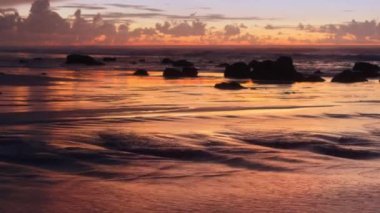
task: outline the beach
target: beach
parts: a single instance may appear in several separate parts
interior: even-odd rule
[[[380,205],[380,78],[370,78],[368,82],[348,84],[332,83],[331,79],[337,73],[351,68],[356,61],[367,61],[379,65],[380,57],[377,49],[239,49],[214,49],[210,48],[188,49],[135,49],[129,50],[100,48],[81,50],[97,58],[114,57],[118,59],[103,66],[89,66],[65,65],[65,57],[70,52],[65,48],[21,51],[9,48],[0,54],[0,112],[0,212],[54,212],[280,212],[377,212]],[[326,81],[321,83],[303,82],[288,84],[259,84],[247,79],[236,80],[247,89],[237,90],[217,90],[213,85],[226,81],[220,64],[241,61],[272,59],[282,55],[291,55],[299,72],[311,74],[319,70]],[[165,66],[159,62],[166,57],[189,60],[199,68],[199,77],[168,79],[161,77]],[[134,71],[139,68],[148,69],[149,76],[133,76]]]

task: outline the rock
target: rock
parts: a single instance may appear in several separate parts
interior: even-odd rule
[[[173,63],[173,60],[172,60],[168,58],[164,58],[163,60],[162,58],[161,64],[168,65]]]
[[[267,61],[259,62],[255,65],[252,73],[251,74],[251,78],[254,80],[264,81],[279,82],[289,82],[287,83],[301,82],[304,80],[304,76],[300,73],[296,71],[295,67],[294,67],[292,58],[288,57],[279,57],[276,61],[272,61],[268,60]]]
[[[114,57],[104,57],[103,60],[105,62],[115,62],[118,60]]]
[[[198,69],[194,67],[185,67],[184,69],[183,67],[182,74],[185,77],[198,77]]]
[[[193,63],[186,60],[177,60],[179,61],[175,61],[171,64],[175,67],[194,67],[194,64]]]
[[[240,83],[234,82],[222,82],[224,83],[219,83],[215,85],[215,88],[223,90],[236,90],[247,89],[239,84]]]
[[[365,76],[361,73],[359,72],[355,72],[351,70],[346,70],[342,72],[334,76],[334,77],[332,80],[332,82],[345,83],[365,82],[368,81]]]
[[[302,82],[325,82],[325,79],[324,79],[318,75],[308,75],[310,76],[305,76],[302,80]]]
[[[97,66],[104,65],[103,63],[96,60],[93,57],[85,55],[75,54],[70,54],[72,55],[68,55],[66,59],[66,64],[81,64],[91,66]]]
[[[251,69],[250,68],[246,63],[242,62],[239,62],[235,63],[226,67],[225,70],[224,74],[225,78],[244,79],[249,78]]]
[[[41,73],[41,75],[46,76],[48,74],[46,73]]]
[[[147,70],[145,69],[139,69],[135,71],[134,75],[137,76],[149,76],[149,74]]]
[[[146,61],[146,59],[139,59],[139,61],[138,59],[139,63],[145,63]]]
[[[166,78],[178,78],[183,77],[182,71],[176,68],[166,68],[163,73],[163,76]]]
[[[364,62],[358,62],[354,64],[353,71],[355,71],[363,73],[364,77],[375,77],[379,76],[380,67],[377,65],[372,64]]]
[[[252,68],[254,69],[255,67],[259,62],[256,60],[252,60],[248,65]]]

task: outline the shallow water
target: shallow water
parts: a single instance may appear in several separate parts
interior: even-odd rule
[[[197,79],[164,80],[161,76],[161,67],[152,62],[145,64],[153,69],[150,77],[134,77],[130,69],[116,69],[122,65],[118,64],[101,68],[63,67],[57,63],[49,68],[34,68],[22,66],[6,66],[0,69],[3,73],[37,75],[44,72],[50,77],[59,79],[45,85],[24,86],[0,85],[0,212],[27,212],[31,209],[41,212],[195,212],[378,212],[380,195],[380,83],[374,78],[367,83],[350,84],[320,83],[301,83],[290,85],[263,85],[243,82],[250,89],[238,91],[222,91],[213,88],[214,84],[223,81],[222,74],[213,70],[203,70]]]

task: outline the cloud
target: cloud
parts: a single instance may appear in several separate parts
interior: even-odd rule
[[[0,7],[8,6],[12,6],[22,4],[31,3],[35,1],[33,0],[1,0],[0,3]],[[56,1],[65,1],[63,0],[53,0]]]
[[[154,8],[149,7],[142,5],[125,4],[107,4],[108,6],[112,6],[122,8],[131,8],[131,9],[147,11],[154,12],[162,12],[165,10]]]
[[[132,19],[130,18],[149,19],[156,19],[179,20],[185,20],[192,21],[190,20],[212,21],[252,21],[275,20],[272,18],[266,18],[251,16],[240,16],[242,17],[227,16],[220,14],[214,14],[198,15],[195,13],[187,15],[182,15],[166,14],[159,12],[136,13],[111,12],[104,14],[104,17],[122,19],[127,18]]]
[[[59,6],[56,8],[72,8],[77,9],[94,10],[103,10],[107,9],[107,7],[95,5],[83,4],[72,4],[68,5]]]
[[[161,32],[161,33],[169,35],[178,37],[185,36],[201,36],[205,35],[206,31],[206,24],[198,20],[195,20],[195,21],[188,22],[190,21],[177,22],[169,23],[171,22],[166,22],[163,24],[157,23],[156,26],[157,31]]]
[[[361,43],[365,42],[374,43],[380,41],[380,23],[374,20],[370,21],[366,20],[361,22],[359,21],[353,20],[347,23],[341,24],[329,24],[320,26],[306,25],[300,24],[298,27],[299,30],[301,30],[313,33],[325,33],[326,37],[320,41],[329,42],[335,42],[339,43],[344,42],[352,42]]]
[[[235,24],[229,24],[231,25],[227,25],[224,27],[225,35],[225,36],[229,36],[227,37],[233,36],[240,35],[241,31],[240,26]]]

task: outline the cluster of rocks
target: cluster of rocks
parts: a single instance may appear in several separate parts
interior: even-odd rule
[[[352,70],[346,70],[336,75],[332,80],[332,82],[345,83],[365,82],[368,81],[368,78],[375,77],[379,77],[380,75],[380,67],[377,65],[372,64],[364,62],[356,62]]]
[[[193,78],[198,77],[198,70],[194,65],[193,63],[186,60],[179,60],[175,61],[168,58],[164,58],[161,62],[161,64],[167,65],[171,65],[173,67],[166,68],[163,73],[164,78],[176,78],[189,77]]]
[[[308,75],[298,72],[295,67],[291,57],[281,57],[274,61],[269,60],[261,61],[252,61],[248,64],[244,62],[238,62],[230,65],[226,64],[222,64],[225,68],[224,76],[227,78],[236,79],[251,79],[256,82],[269,83],[284,83],[307,82],[322,82],[326,81],[320,76],[324,73],[318,71],[313,74]],[[347,70],[334,76],[332,82],[349,83],[367,81],[367,78],[380,76],[380,67],[376,65],[364,62],[357,62],[354,66],[352,70]]]
[[[253,61],[248,64],[244,62],[238,62],[231,65],[226,66],[224,74],[226,78],[239,79],[246,79],[250,78],[254,81],[283,83],[306,82],[321,82],[326,81],[318,75],[306,75],[301,73],[297,71],[293,63],[292,58],[288,57],[281,57],[274,61],[269,60],[263,61]]]
[[[99,61],[92,57],[87,55],[75,54],[71,54],[66,57],[66,64],[72,65],[73,64],[85,65],[90,66],[100,66],[105,65],[104,63]]]

